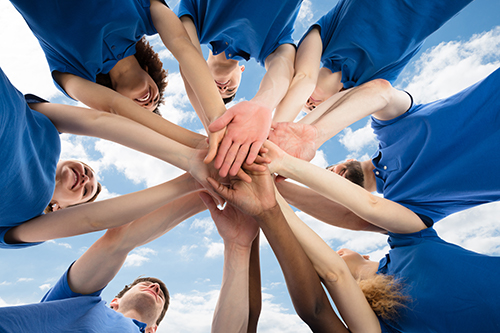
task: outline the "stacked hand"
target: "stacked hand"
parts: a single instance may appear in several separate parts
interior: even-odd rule
[[[315,126],[311,125],[289,122],[283,122],[281,123],[273,123],[269,135],[269,140],[273,142],[290,155],[308,161],[312,160],[314,157],[317,149],[315,140],[318,138],[318,132]]]

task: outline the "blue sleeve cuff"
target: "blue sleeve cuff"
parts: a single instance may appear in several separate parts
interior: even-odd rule
[[[12,244],[6,243],[4,238],[6,233],[13,227],[0,227],[0,248],[9,249],[17,249],[24,248],[41,244],[44,242],[24,243],[16,243]]]

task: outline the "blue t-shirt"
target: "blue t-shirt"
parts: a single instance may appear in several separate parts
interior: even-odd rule
[[[293,44],[292,34],[294,25],[302,0],[282,0],[278,1],[256,0],[251,1],[243,0],[236,1],[220,0],[181,0],[176,12],[179,17],[187,15],[191,17],[196,27],[200,44],[207,44],[215,55],[225,51],[226,58],[240,60],[248,60],[252,57],[263,66],[267,57],[282,44]]]
[[[500,257],[489,256],[473,252],[442,240],[432,227],[413,234],[397,234],[389,233],[389,243],[391,250],[380,262],[378,273],[392,275],[399,279],[404,285],[404,292],[412,299],[400,312],[398,319],[391,321],[380,320],[382,332],[451,332],[456,333],[487,332],[500,332],[500,316],[498,316],[498,299],[500,299],[500,285],[498,281],[500,274]]]
[[[55,172],[60,153],[60,143],[59,134],[56,128],[46,116],[29,108],[24,97],[11,83],[0,68],[0,181],[2,197],[0,201],[0,247],[15,247],[35,244],[5,244],[3,240],[7,230],[42,214],[52,198],[55,186]]]
[[[91,333],[114,332],[118,333],[127,332],[143,332],[147,324],[125,317],[107,306],[100,296],[102,290],[86,295],[75,293],[70,289],[67,280],[68,270],[43,298],[40,303],[19,306],[5,307],[0,307],[0,331],[5,333],[24,332],[50,333],[59,332],[72,332]]]
[[[334,72],[342,71],[342,81],[345,88],[350,88],[374,79],[381,78],[393,82],[411,59],[419,50],[424,40],[463,8],[473,0],[450,0],[446,1],[390,0],[381,1],[363,0],[340,0],[337,5],[312,26],[304,36],[314,27],[319,27],[323,44],[322,65]]]
[[[43,0],[38,1],[24,0],[11,0],[16,9],[20,12],[39,41],[47,59],[51,72],[56,71],[64,73],[70,73],[94,82],[97,74],[101,73],[105,74],[109,72],[119,60],[135,54],[135,43],[145,35],[152,35],[157,33],[152,21],[150,13],[150,0],[121,0],[87,1]],[[63,89],[55,82],[56,86],[65,93]]]
[[[383,193],[384,197],[403,205],[416,213],[428,216],[435,222],[453,213],[482,204],[500,200],[500,178],[497,173],[500,161],[500,73],[500,68],[483,80],[450,97],[427,104],[414,105],[405,113],[391,120],[383,121],[372,118],[372,126],[379,142],[379,149],[372,157],[378,192]]]

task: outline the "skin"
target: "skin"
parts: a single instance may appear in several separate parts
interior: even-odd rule
[[[207,64],[216,85],[222,98],[227,98],[233,96],[236,92],[241,82],[241,78],[242,74],[245,69],[245,65],[239,65],[238,61],[230,59],[226,59],[224,52],[214,56],[210,50],[207,62]]]
[[[54,193],[51,202],[54,211],[73,205],[86,202],[94,196],[97,190],[97,180],[93,170],[82,162],[71,160],[59,161],[56,170],[56,183]]]
[[[331,70],[325,67],[322,67],[319,72],[317,81],[316,86],[310,97],[307,100],[304,106],[310,113],[312,111],[322,103],[327,100],[336,93],[340,92],[343,86],[340,80],[342,74],[339,72],[332,73]]]

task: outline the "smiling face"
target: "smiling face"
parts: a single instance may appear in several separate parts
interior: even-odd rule
[[[51,201],[57,203],[57,209],[61,209],[73,205],[89,201],[96,193],[98,189],[98,186],[94,171],[87,165],[81,162],[73,160],[67,160],[65,161],[61,161],[57,164],[56,173],[56,183],[53,197]]]
[[[226,59],[224,53],[215,56],[210,53],[207,63],[210,72],[215,82],[220,94],[223,99],[229,98],[235,95],[241,81],[242,72],[246,69],[244,65],[240,65],[236,60]]]
[[[155,82],[147,72],[147,67],[145,71],[137,63],[137,66],[133,66],[132,69],[128,70],[124,76],[117,82],[113,82],[113,89],[119,93],[131,99],[140,106],[152,112],[158,105],[160,97],[159,92],[159,88]]]

